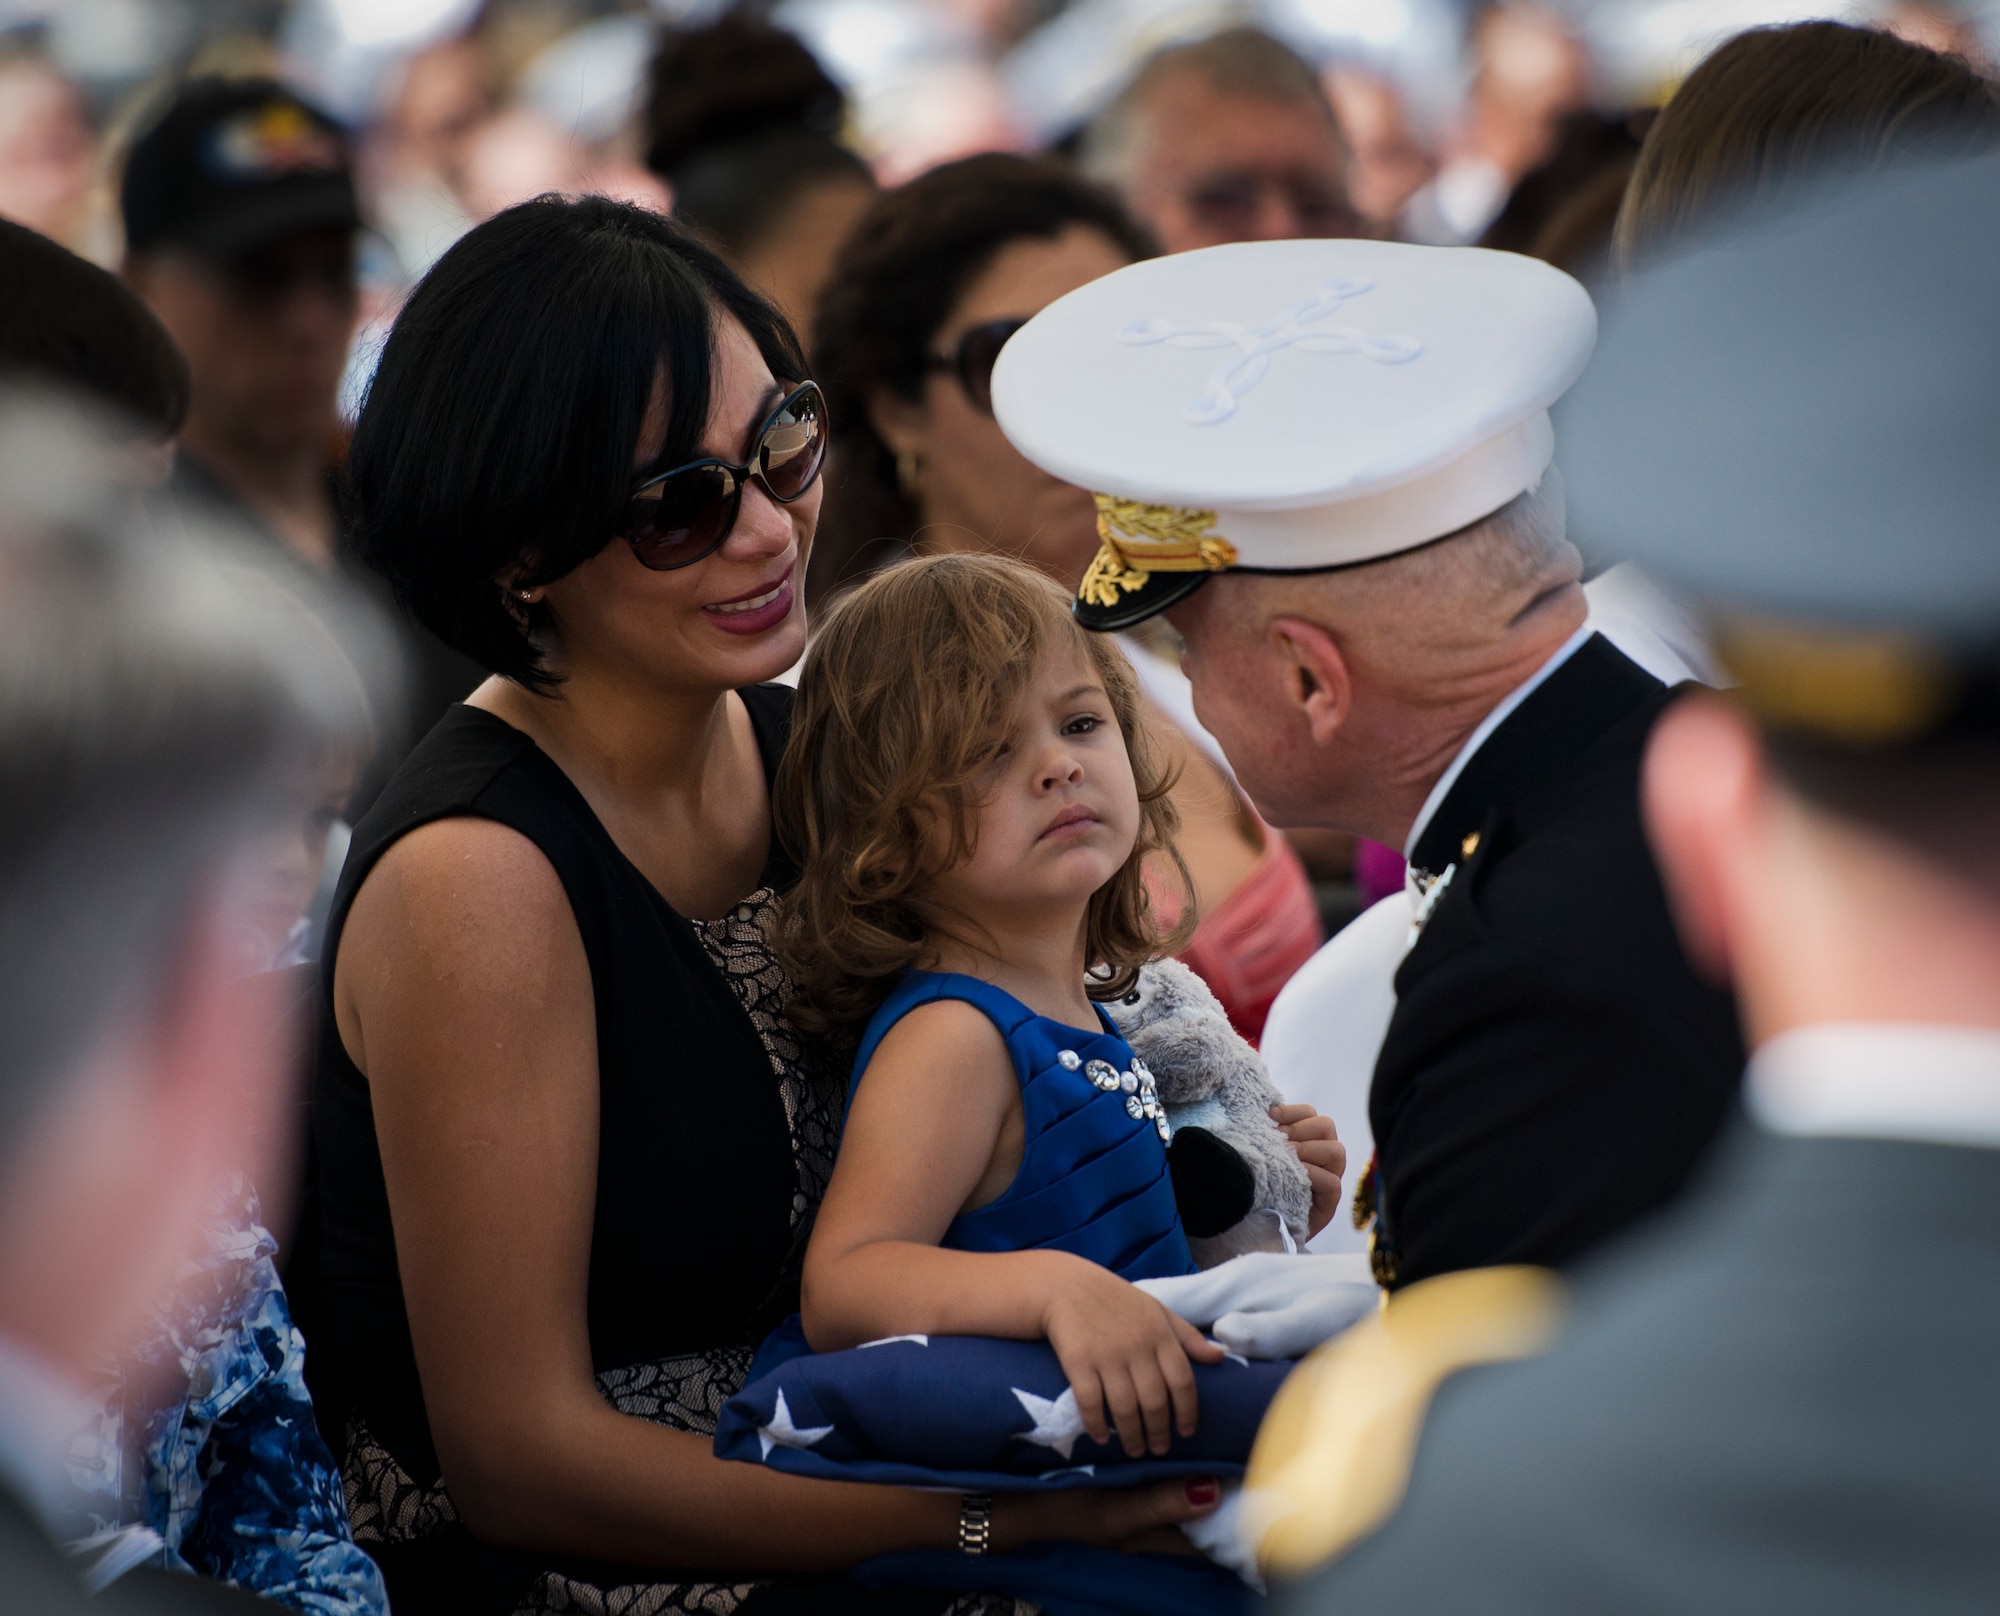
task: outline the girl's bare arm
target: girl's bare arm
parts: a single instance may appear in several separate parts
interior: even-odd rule
[[[984,1200],[1005,1185],[993,1171],[996,1146],[1020,1103],[1018,1085],[1004,1041],[988,1019],[968,1003],[942,1000],[910,1012],[881,1041],[850,1108],[835,1172],[807,1253],[802,1313],[809,1340],[824,1352],[895,1334],[982,1335],[1051,1341],[1070,1379],[1087,1430],[1101,1442],[1115,1426],[1129,1453],[1165,1451],[1175,1429],[1192,1435],[1197,1406],[1188,1357],[1218,1362],[1222,1353],[1160,1304],[1093,1262],[1062,1252],[972,1253],[941,1249],[937,1243],[977,1189]]]

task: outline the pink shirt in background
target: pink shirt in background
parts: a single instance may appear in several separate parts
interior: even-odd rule
[[[1388,895],[1404,890],[1406,861],[1397,849],[1360,837],[1356,844],[1354,870],[1360,905],[1363,911]]]

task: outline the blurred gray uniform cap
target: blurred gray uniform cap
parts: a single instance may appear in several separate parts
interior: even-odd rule
[[[1993,276],[2000,261],[2000,159],[1987,158],[1830,183],[1807,204],[1643,272],[1605,300],[1595,362],[1556,412],[1574,538],[1597,561],[1631,558],[1715,611],[1722,652],[1760,714],[1857,741],[1916,739],[1965,694],[1939,686],[1986,679],[2000,644],[2000,305]]]

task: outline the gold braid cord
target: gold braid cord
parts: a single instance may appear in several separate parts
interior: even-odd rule
[[[1080,586],[1079,597],[1085,604],[1107,608],[1116,606],[1122,594],[1143,589],[1151,572],[1221,571],[1235,564],[1237,551],[1228,540],[1210,532],[1217,519],[1214,511],[1147,503],[1096,494],[1100,548]]]

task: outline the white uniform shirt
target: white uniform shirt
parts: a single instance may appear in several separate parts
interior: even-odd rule
[[[1774,1036],[1753,1054],[1746,1076],[1746,1101],[1754,1119],[1769,1130],[1790,1136],[1874,1138],[2000,1149],[2000,1029],[1914,1023],[1823,1023]]]

